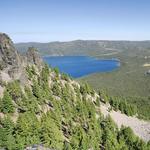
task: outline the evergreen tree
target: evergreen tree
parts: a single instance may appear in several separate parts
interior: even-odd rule
[[[40,137],[43,144],[51,148],[58,149],[63,149],[63,145],[64,139],[63,141],[63,136],[62,132],[55,123],[53,119],[51,118],[49,113],[48,112],[45,116],[44,114],[41,120],[41,130]]]
[[[5,118],[1,120],[1,125],[2,127],[0,129],[0,147],[3,147],[8,149],[9,150],[15,150],[16,148],[16,143],[14,133],[14,128],[15,126],[13,122],[11,121],[10,117],[5,117]]]
[[[15,110],[15,108],[13,104],[12,99],[7,91],[4,91],[4,95],[2,99],[2,103],[1,101],[2,104],[1,111],[5,113],[13,113]]]

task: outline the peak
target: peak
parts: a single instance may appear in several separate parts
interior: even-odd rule
[[[26,54],[28,62],[36,65],[41,66],[42,62],[42,60],[39,54],[37,49],[33,47],[29,47]]]
[[[0,33],[0,80],[8,82],[9,81],[15,79],[19,80],[24,82],[26,79],[25,75],[23,76],[25,69],[28,64],[37,65],[39,69],[40,68],[42,67],[43,62],[36,48],[30,46],[27,52],[26,57],[20,55],[16,49],[15,48],[13,43],[11,39],[8,35],[4,33]],[[7,80],[6,78],[7,75]]]
[[[13,44],[12,40],[10,38],[6,33],[1,33],[0,31],[0,44],[8,42],[9,43]]]
[[[0,37],[5,37],[9,38],[9,36],[5,33],[0,32]]]
[[[28,48],[28,52],[38,52],[38,50],[34,47],[33,46]]]
[[[0,64],[1,68],[0,66],[1,69],[9,66],[20,65],[18,64],[19,62],[18,52],[16,50],[12,41],[7,34],[3,33],[0,33]]]

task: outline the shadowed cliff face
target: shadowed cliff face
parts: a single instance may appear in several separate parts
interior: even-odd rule
[[[4,33],[0,33],[0,69],[3,70],[3,69],[8,67],[11,68],[18,68],[20,64],[20,60],[19,56],[20,57],[18,53],[15,49],[14,45],[10,38],[5,34]]]
[[[26,80],[25,73],[25,69],[27,65],[33,64],[39,66],[37,67],[41,67],[43,63],[42,60],[38,54],[37,50],[36,49],[32,47],[28,49],[27,53],[25,56],[21,56],[15,48],[13,43],[12,41],[7,34],[3,33],[0,33],[0,79],[1,81],[5,81],[7,82],[13,79],[18,80],[25,82]]]

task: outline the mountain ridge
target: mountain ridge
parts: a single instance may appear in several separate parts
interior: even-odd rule
[[[55,42],[41,43],[35,42],[37,43],[32,42],[26,43],[19,43],[15,44],[16,49],[17,49],[21,52],[25,52],[27,49],[27,47],[33,46],[37,48],[39,51],[41,55],[61,55],[59,54],[68,55],[95,55],[104,54],[111,51],[114,52],[125,51],[129,50],[129,49],[133,51],[135,49],[140,50],[141,48],[148,49],[150,48],[150,41],[116,41],[98,40],[75,40],[77,41],[61,42]]]

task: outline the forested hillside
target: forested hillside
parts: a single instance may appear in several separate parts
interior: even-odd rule
[[[80,84],[64,74],[60,74],[57,68],[50,68],[42,63],[37,55],[37,51],[31,47],[27,53],[27,57],[30,54],[30,61],[26,61],[26,57],[20,57],[17,53],[13,60],[13,61],[19,58],[18,64],[20,64],[19,69],[15,64],[17,71],[24,73],[24,76],[15,76],[16,72],[12,68],[12,61],[8,61],[9,63],[1,69],[0,96],[1,96],[0,103],[0,147],[9,150],[20,150],[35,144],[41,144],[45,147],[58,150],[100,150],[98,149],[107,150],[149,150],[150,148],[150,143],[145,141],[145,142],[134,134],[132,130],[128,127],[123,126],[119,129],[109,115],[103,116],[101,110],[101,106],[109,103],[112,105],[111,109],[118,110],[130,116],[136,114],[136,108],[128,104],[114,101],[103,92],[97,93],[87,84]],[[10,54],[12,43],[5,34],[2,34],[0,40],[0,51],[6,51]],[[11,57],[6,55],[5,60]],[[9,69],[11,69],[11,74],[9,73]],[[3,55],[0,57],[4,59]]]
[[[113,150],[120,149],[148,149],[149,145],[146,145],[144,142],[134,135],[133,131],[128,127],[123,127],[119,130],[113,121],[108,115],[105,119],[97,107],[100,107],[100,99],[93,90],[86,85],[81,85],[81,86],[72,80],[71,80],[65,75],[60,76],[56,70],[50,70],[46,65],[39,74],[37,73],[35,67],[28,67],[27,71],[30,83],[30,85],[26,86],[22,89],[18,81],[14,81],[7,84],[4,93],[3,97],[1,100],[1,126],[0,131],[1,135],[0,142],[1,147],[5,147],[8,149],[24,149],[27,145],[38,144],[43,144],[47,147],[58,149],[105,149],[115,149]]]
[[[118,41],[88,40],[76,40],[78,41],[65,42],[61,42],[39,43],[19,43],[15,45],[18,50],[22,52],[26,51],[28,46],[34,46],[38,48],[41,55],[84,55],[93,56],[99,59],[110,59],[114,58],[120,60],[121,67],[116,70],[108,73],[98,73],[89,75],[76,80],[83,82],[88,82],[95,90],[99,91],[99,89],[106,91],[108,95],[109,95],[114,99],[118,99],[122,101],[126,100],[126,101],[132,105],[135,105],[138,109],[139,117],[148,120],[150,119],[150,99],[149,101],[150,93],[150,76],[148,72],[150,71],[150,41]]]

